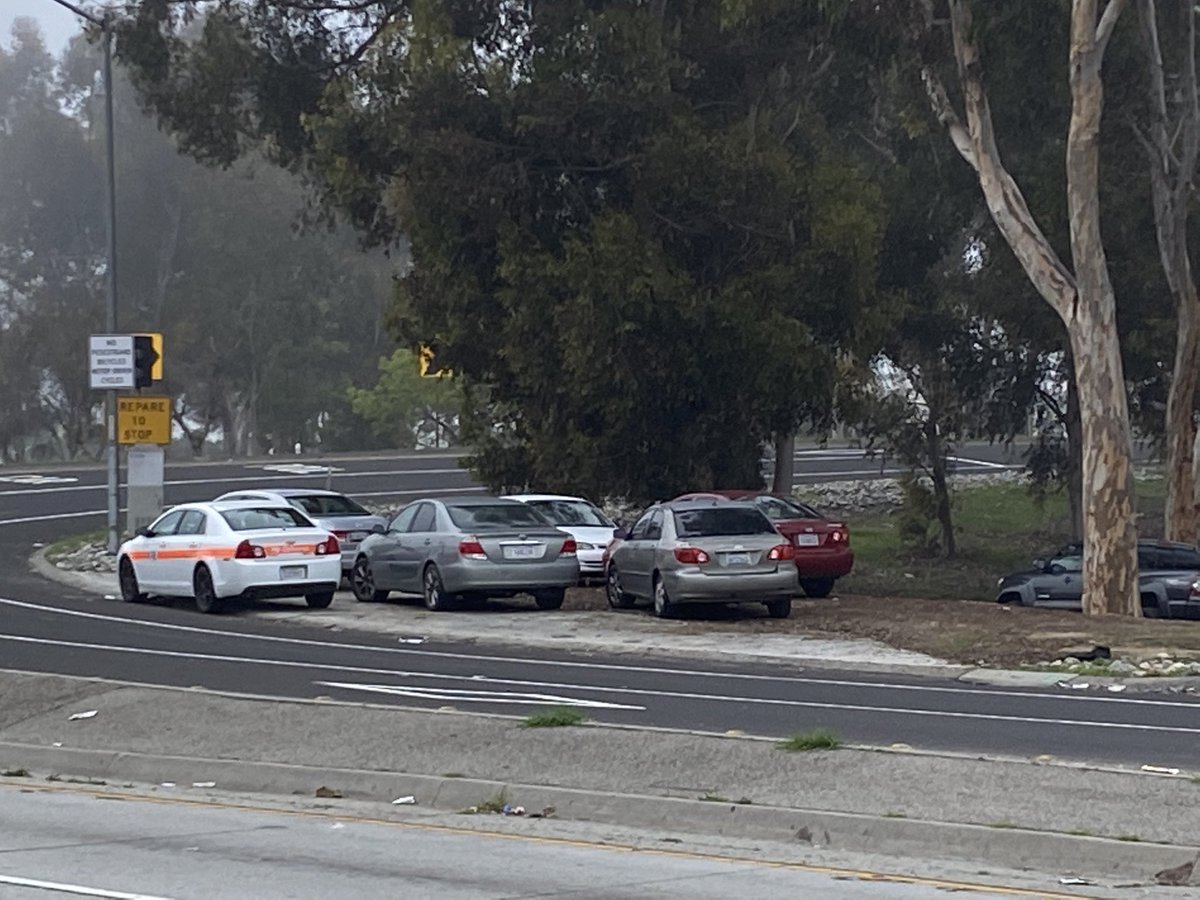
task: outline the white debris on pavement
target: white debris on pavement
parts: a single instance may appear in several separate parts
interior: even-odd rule
[[[94,717],[99,713],[95,709],[71,714],[68,718],[69,721],[87,720]]]

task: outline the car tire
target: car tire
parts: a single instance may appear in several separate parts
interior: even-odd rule
[[[800,585],[807,597],[815,599],[824,598],[830,595],[833,588],[835,579],[831,578],[800,578]]]
[[[653,611],[655,616],[659,618],[671,618],[674,614],[675,608],[669,597],[664,581],[661,576],[656,573],[654,577],[653,588]]]
[[[334,591],[326,591],[324,592],[314,593],[305,595],[305,600],[309,608],[316,609],[324,609],[330,606],[334,598]]]
[[[132,562],[128,557],[122,557],[118,566],[118,574],[121,592],[122,600],[129,603],[138,603],[147,601],[147,594],[140,592],[140,588]]]
[[[422,581],[424,604],[429,611],[444,611],[450,607],[450,599],[445,590],[440,573],[436,566],[431,563],[423,570]]]
[[[555,588],[553,589],[545,589],[534,591],[533,596],[538,609],[543,610],[556,610],[561,608],[565,599],[565,588]]]
[[[616,609],[628,609],[634,606],[636,598],[621,589],[619,573],[615,565],[610,565],[605,577],[606,598],[610,607]]]
[[[791,615],[792,603],[791,599],[782,599],[778,600],[768,601],[765,604],[769,617],[780,619],[787,618]]]
[[[200,613],[209,614],[219,612],[221,603],[216,594],[211,573],[207,566],[201,565],[196,568],[193,578],[193,589],[195,605]]]
[[[351,589],[357,601],[362,602],[380,602],[387,599],[389,591],[376,589],[372,570],[368,558],[360,555],[356,560],[350,572],[349,580]]]
[[[1142,618],[1158,618],[1162,617],[1157,598],[1152,594],[1147,594],[1141,596]]]

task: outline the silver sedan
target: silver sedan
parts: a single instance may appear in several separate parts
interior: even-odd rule
[[[669,616],[680,603],[762,602],[772,617],[783,618],[790,615],[792,598],[799,592],[793,547],[754,504],[727,501],[691,500],[666,503],[651,507],[628,533],[620,533],[611,548],[606,568],[606,588],[610,606],[628,608],[640,599],[651,599],[656,616]]]
[[[349,576],[356,599],[364,602],[384,600],[391,591],[422,596],[428,610],[444,610],[460,599],[531,594],[540,609],[559,609],[563,604],[566,588],[579,582],[579,567],[575,539],[555,527],[537,511],[520,502],[492,497],[421,498],[402,509],[383,534],[370,534],[360,546]]]

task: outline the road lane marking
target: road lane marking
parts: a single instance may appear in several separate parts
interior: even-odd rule
[[[108,898],[108,900],[170,900],[170,898],[154,895],[116,891],[71,884],[46,881],[15,876],[0,875],[0,884],[39,890],[54,891],[71,895],[98,898]]]
[[[854,878],[865,881],[893,883],[936,888],[940,890],[998,894],[1005,896],[1041,898],[1045,900],[1080,900],[1081,895],[971,882],[961,882],[933,877],[885,873],[862,869],[844,868],[794,861],[740,857],[735,855],[647,846],[609,841],[598,842],[577,838],[493,831],[482,825],[472,827],[403,820],[203,798],[140,794],[122,790],[99,791],[75,786],[38,784],[34,785],[11,785],[24,791],[106,798],[160,805],[202,808],[367,825],[404,830],[425,831],[466,837],[602,851],[609,853],[635,853],[675,859],[717,862],[826,875],[839,879]]]
[[[574,685],[549,683],[545,686],[564,690],[593,691],[745,705],[865,712],[937,718],[963,719],[1045,725],[1200,735],[1200,728],[1130,723],[1089,721],[1051,717],[1038,717],[829,702],[790,700],[729,695],[609,687],[593,685]],[[284,668],[318,669],[388,675],[397,673],[379,669],[371,670],[350,666],[299,661],[277,660],[120,646],[0,634],[0,642],[12,642],[114,653]],[[463,679],[467,676],[446,676],[424,673],[408,673],[416,677],[430,678]]]
[[[195,479],[164,480],[164,486],[190,486],[214,484],[221,485],[248,482],[260,483],[265,482],[294,481],[298,478],[303,479],[311,479],[323,477],[323,473],[310,475],[266,475]],[[469,477],[470,473],[463,468],[447,468],[443,469],[409,469],[357,472],[337,472],[337,481],[350,478],[387,477],[400,476],[460,474]],[[0,490],[0,497],[93,491],[103,491],[107,489],[107,484],[97,484],[10,490]],[[427,492],[436,495],[436,489]]]
[[[350,691],[357,691],[423,699],[462,702],[481,702],[501,704],[536,705],[553,705],[597,709],[613,709],[645,711],[645,707],[548,694],[512,692],[494,692],[447,688],[407,688],[402,686],[318,681],[316,685]],[[567,687],[562,684],[555,687]]]
[[[1027,691],[995,690],[987,686],[965,687],[961,686],[908,684],[814,677],[810,678],[663,667],[613,664],[566,660],[562,661],[423,650],[404,647],[387,647],[239,632],[107,615],[43,605],[0,597],[0,604],[47,613],[166,630],[301,646],[412,656],[443,660],[465,660],[483,663],[503,663],[523,666],[673,675],[688,677],[785,684],[834,686],[864,689],[882,689],[923,693],[938,693],[1057,701],[1179,708],[1200,711],[1200,702],[1165,700],[1124,696],[1098,696]]]

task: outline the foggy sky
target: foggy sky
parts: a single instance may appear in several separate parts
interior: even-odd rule
[[[49,0],[1,0],[0,5],[0,44],[7,47],[11,41],[11,30],[14,20],[20,17],[28,17],[37,21],[48,49],[57,56],[64,48],[69,38],[81,30],[78,18],[66,9]],[[76,4],[87,8],[91,3],[75,0]]]

